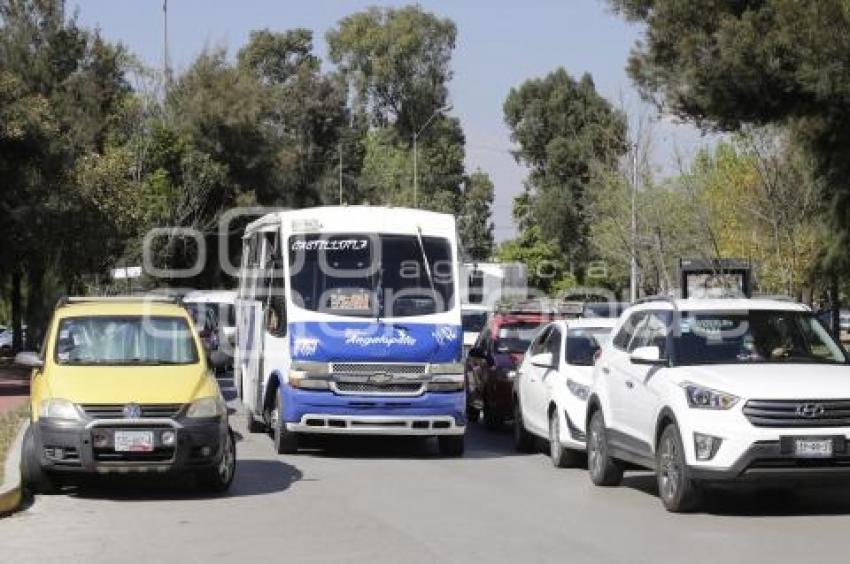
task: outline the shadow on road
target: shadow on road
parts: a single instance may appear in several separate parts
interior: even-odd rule
[[[788,517],[811,516],[843,516],[850,515],[850,487],[841,485],[819,485],[803,487],[796,486],[780,487],[743,484],[736,486],[707,488],[703,494],[703,503],[698,513],[720,516],[739,517]],[[623,486],[644,493],[657,499],[658,495],[657,481],[654,473],[627,474],[623,481]]]
[[[277,460],[249,460],[238,460],[235,479],[229,491],[221,496],[212,496],[196,489],[191,476],[100,476],[96,478],[86,479],[63,490],[66,494],[85,499],[105,499],[130,502],[141,501],[145,502],[221,498],[232,498],[269,495],[285,491],[294,483],[301,480],[303,476],[302,472],[293,466]]]

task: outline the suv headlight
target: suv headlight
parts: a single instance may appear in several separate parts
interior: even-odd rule
[[[226,404],[220,396],[214,397],[207,397],[194,400],[190,405],[187,411],[186,416],[190,418],[205,418],[220,417],[226,415],[227,411]]]
[[[463,374],[448,374],[444,375],[434,376],[431,381],[427,384],[427,390],[430,392],[458,392],[464,390],[465,382]]]
[[[68,400],[56,398],[41,401],[39,412],[39,416],[43,418],[58,419],[77,421],[82,419],[80,412],[74,404]]]
[[[737,396],[698,385],[686,382],[682,386],[686,394],[689,407],[699,409],[704,409],[727,410],[735,406],[739,400]]]
[[[443,375],[464,374],[464,367],[463,363],[437,363],[429,365],[429,372],[433,375]]]
[[[572,394],[579,399],[585,402],[589,396],[590,392],[590,388],[587,386],[574,381],[568,378],[566,382],[567,387]]]

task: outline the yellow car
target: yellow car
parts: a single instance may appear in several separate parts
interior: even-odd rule
[[[68,298],[60,301],[50,322],[41,353],[19,353],[17,363],[33,368],[31,395],[31,424],[26,434],[22,456],[22,477],[31,490],[45,493],[55,489],[74,474],[193,472],[201,488],[211,492],[227,491],[234,477],[236,461],[235,445],[228,423],[227,407],[209,365],[222,361],[208,358],[186,310],[176,300],[144,298]]]

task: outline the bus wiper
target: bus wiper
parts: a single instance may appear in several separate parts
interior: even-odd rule
[[[436,296],[436,290],[430,266],[423,242],[421,227],[417,224],[417,239],[426,272],[431,290],[434,296]]]

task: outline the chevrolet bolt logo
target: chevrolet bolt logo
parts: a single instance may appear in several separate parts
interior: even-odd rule
[[[822,405],[810,403],[811,404],[802,404],[798,406],[796,412],[799,416],[807,418],[816,418],[821,416],[825,413],[825,409]]]
[[[371,384],[386,384],[392,381],[392,375],[385,373],[377,373],[370,376],[368,382]]]
[[[124,418],[131,419],[139,419],[142,415],[142,409],[137,403],[131,403],[124,406],[122,411]]]

